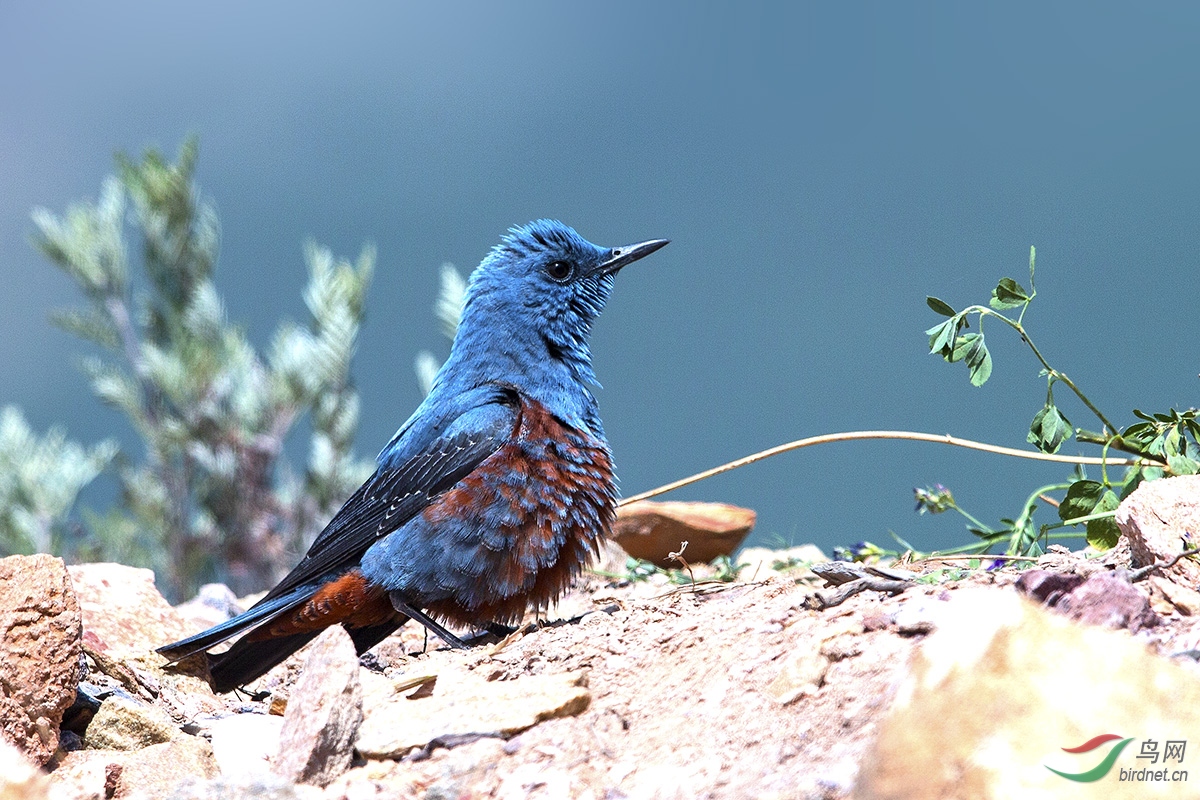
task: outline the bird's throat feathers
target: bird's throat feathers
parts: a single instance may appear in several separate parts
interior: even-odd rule
[[[577,428],[601,435],[595,398],[589,388],[599,386],[593,367],[588,339],[590,321],[579,324],[564,324],[565,320],[521,312],[525,310],[499,307],[487,302],[488,297],[478,296],[467,304],[449,359],[439,374],[433,391],[463,391],[488,382],[505,383],[541,403],[555,415]],[[507,318],[506,324],[498,325],[490,320],[499,314]]]

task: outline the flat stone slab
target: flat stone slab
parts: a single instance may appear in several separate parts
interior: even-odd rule
[[[365,719],[359,729],[356,748],[363,757],[374,759],[385,759],[403,756],[413,748],[423,747],[439,737],[482,735],[511,736],[548,719],[577,715],[587,708],[591,699],[586,684],[586,670],[554,675],[536,675],[507,680],[490,681],[466,672],[450,672],[439,675],[432,691],[403,689],[415,696],[411,699],[393,690],[390,698],[380,698],[379,692],[371,692],[364,702]],[[402,678],[392,686],[401,687],[406,684]]]

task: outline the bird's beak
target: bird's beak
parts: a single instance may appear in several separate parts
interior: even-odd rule
[[[625,246],[612,248],[606,259],[596,266],[594,274],[605,275],[614,274],[625,266],[646,256],[658,250],[668,244],[670,240],[656,239]]]

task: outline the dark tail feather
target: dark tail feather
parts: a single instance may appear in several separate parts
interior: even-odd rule
[[[283,661],[322,632],[318,630],[269,639],[253,641],[243,639],[234,644],[226,653],[208,656],[213,688],[216,693],[225,693],[256,679]],[[357,653],[361,654],[385,639],[408,620],[404,619],[368,627],[348,629]]]
[[[263,675],[318,635],[322,630],[315,630],[274,638],[252,641],[245,638],[238,641],[226,652],[208,656],[213,691],[219,694],[229,692]]]
[[[369,627],[348,629],[358,654],[362,654],[384,640],[407,621],[406,617],[397,621],[393,621]]]
[[[315,590],[311,587],[299,587],[289,593],[261,602],[242,614],[193,636],[159,648],[157,652],[174,662],[211,648],[243,632],[270,620],[306,602],[313,594]]]

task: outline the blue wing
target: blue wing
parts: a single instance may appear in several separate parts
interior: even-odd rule
[[[513,436],[519,415],[515,391],[487,384],[440,405],[440,410],[414,415],[379,456],[377,472],[356,491],[314,541],[304,559],[264,598],[264,602],[307,582],[355,565],[369,546],[401,526],[453,486]]]
[[[396,530],[472,471],[513,436],[519,419],[518,398],[514,390],[489,383],[421,410],[406,423],[380,455],[376,472],[351,496],[314,541],[304,558],[276,587],[244,614],[190,638],[162,647],[159,651],[174,660],[204,650],[268,621],[306,601],[323,582],[357,566],[365,551],[377,540]]]

